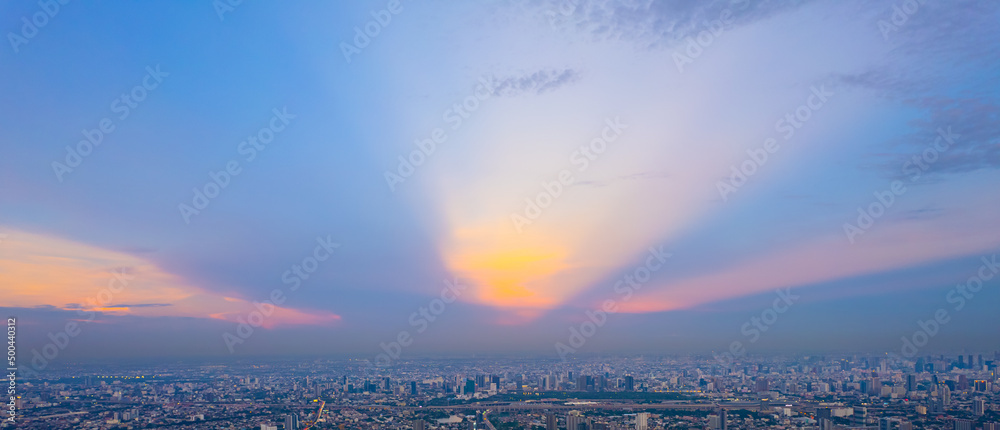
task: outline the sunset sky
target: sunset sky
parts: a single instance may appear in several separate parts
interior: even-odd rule
[[[317,354],[376,355],[403,330],[416,338],[405,354],[505,352],[548,354],[608,299],[618,308],[580,353],[721,351],[746,338],[740,326],[770,308],[780,288],[801,297],[747,350],[898,350],[901,339],[943,307],[954,317],[927,349],[998,345],[998,276],[957,310],[948,292],[993,269],[1000,246],[1000,3],[988,1],[614,1],[560,0],[305,2],[245,2],[232,7],[225,2],[67,3],[51,14],[34,2],[3,3],[0,13],[9,45],[0,52],[0,310],[20,320],[23,343],[39,349],[69,321],[82,321],[82,331],[61,357]],[[420,331],[412,316],[441,297],[450,282],[458,297]],[[252,334],[229,346],[224,339],[262,305],[269,313]]]

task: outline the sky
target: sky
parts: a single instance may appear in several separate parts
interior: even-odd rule
[[[0,307],[18,323],[23,351],[50,352],[38,364],[83,358],[174,356],[338,355],[397,360],[432,354],[526,353],[566,358],[576,354],[722,352],[736,344],[752,355],[778,351],[873,351],[906,353],[906,342],[942,309],[948,314],[919,351],[992,350],[999,346],[997,303],[1000,197],[1000,4],[989,1],[767,1],[542,0],[310,2],[84,2],[8,2],[0,6],[0,23],[8,43],[0,51]]]

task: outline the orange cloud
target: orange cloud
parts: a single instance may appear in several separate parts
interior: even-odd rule
[[[48,306],[68,310],[154,317],[163,316],[177,316],[221,319],[234,322],[238,316],[247,316],[256,306],[248,300],[223,296],[190,284],[180,277],[164,271],[148,260],[128,254],[104,249],[50,236],[15,231],[8,233],[0,248],[0,283],[3,287],[3,305],[11,307],[29,307]],[[277,306],[265,325],[271,327],[282,325],[327,325],[340,320],[338,315],[328,312],[310,312]]]

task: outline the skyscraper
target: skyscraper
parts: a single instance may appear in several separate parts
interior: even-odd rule
[[[550,374],[545,379],[545,389],[548,390],[555,390],[556,388],[556,381],[555,376]]]
[[[648,430],[648,423],[649,413],[642,412],[636,414],[635,430]]]
[[[916,375],[912,374],[908,374],[907,377],[906,388],[908,392],[915,392],[917,389]]]
[[[413,430],[425,430],[425,421],[421,419],[418,419],[413,422],[412,427],[413,425]]]
[[[586,391],[587,389],[587,377],[583,375],[578,375],[576,379],[576,385],[575,387],[577,391]]]
[[[973,420],[958,419],[953,420],[953,430],[974,430]]]
[[[973,399],[973,411],[975,415],[979,416],[984,415],[985,411],[985,401],[982,399]]]
[[[722,428],[721,421],[719,415],[714,414],[710,414],[708,417],[708,427],[713,430],[718,430]]]
[[[634,389],[634,380],[633,376],[629,375],[625,375],[625,390],[630,392],[635,390]]]
[[[769,385],[767,380],[765,379],[758,379],[755,383],[755,388],[758,393],[763,392],[765,392],[769,390]]]
[[[546,416],[546,430],[558,430],[557,425],[557,419],[555,414],[553,413],[547,413]]]
[[[294,414],[289,414],[291,415],[286,415],[285,420],[285,430],[299,430],[299,424],[298,415]]]
[[[585,417],[581,415],[579,411],[572,411],[566,416],[567,426],[567,430],[587,430],[586,428],[587,426]]]

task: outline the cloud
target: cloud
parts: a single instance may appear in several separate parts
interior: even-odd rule
[[[626,181],[630,181],[650,179],[664,179],[670,177],[670,175],[664,172],[652,172],[648,171],[631,174],[615,176],[607,179],[599,180],[589,180],[577,181],[571,185],[575,186],[602,187],[610,185],[617,182]]]
[[[107,305],[107,307],[116,308],[137,308],[158,307],[163,307],[172,306],[172,304],[158,303],[150,303],[148,304],[115,304]]]
[[[539,95],[556,89],[560,87],[574,82],[579,79],[580,75],[577,71],[570,69],[559,70],[542,70],[526,75],[515,77],[495,78],[495,86],[494,93],[501,96],[510,97],[526,94]]]
[[[731,27],[746,25],[798,7],[808,1],[731,0],[703,1],[690,0],[682,1],[661,1],[565,0],[554,0],[528,3],[522,2],[521,9],[534,10],[537,15],[543,16],[554,29],[584,33],[597,40],[628,41],[650,48],[663,48],[679,44],[688,37],[692,37],[707,29],[706,24],[718,20],[725,14],[732,17]]]
[[[32,308],[42,310],[60,310],[96,313],[102,315],[125,315],[143,317],[184,317],[236,321],[258,308],[258,303],[247,299],[226,297],[191,284],[184,278],[167,272],[152,262],[132,255],[71,241],[58,237],[22,232],[18,232],[4,247],[0,247],[0,284],[10,288],[4,295],[4,306]],[[270,328],[285,325],[329,325],[340,320],[340,316],[327,311],[315,311],[275,306],[265,325]]]
[[[995,26],[1000,14],[1000,4],[993,2],[958,1],[943,3],[925,2],[901,24],[883,33],[892,50],[885,61],[861,72],[839,75],[835,78],[844,86],[865,90],[894,103],[899,103],[917,110],[922,117],[910,122],[911,131],[883,143],[895,153],[880,164],[894,180],[904,177],[899,168],[915,155],[922,153],[933,144],[940,128],[950,128],[961,137],[955,145],[944,152],[923,172],[925,181],[939,180],[941,176],[966,173],[978,170],[1000,168],[1000,90],[996,85],[996,74],[983,71],[994,70],[1000,65],[1000,30]],[[883,4],[872,5],[875,26],[883,26],[891,22],[892,9]]]

